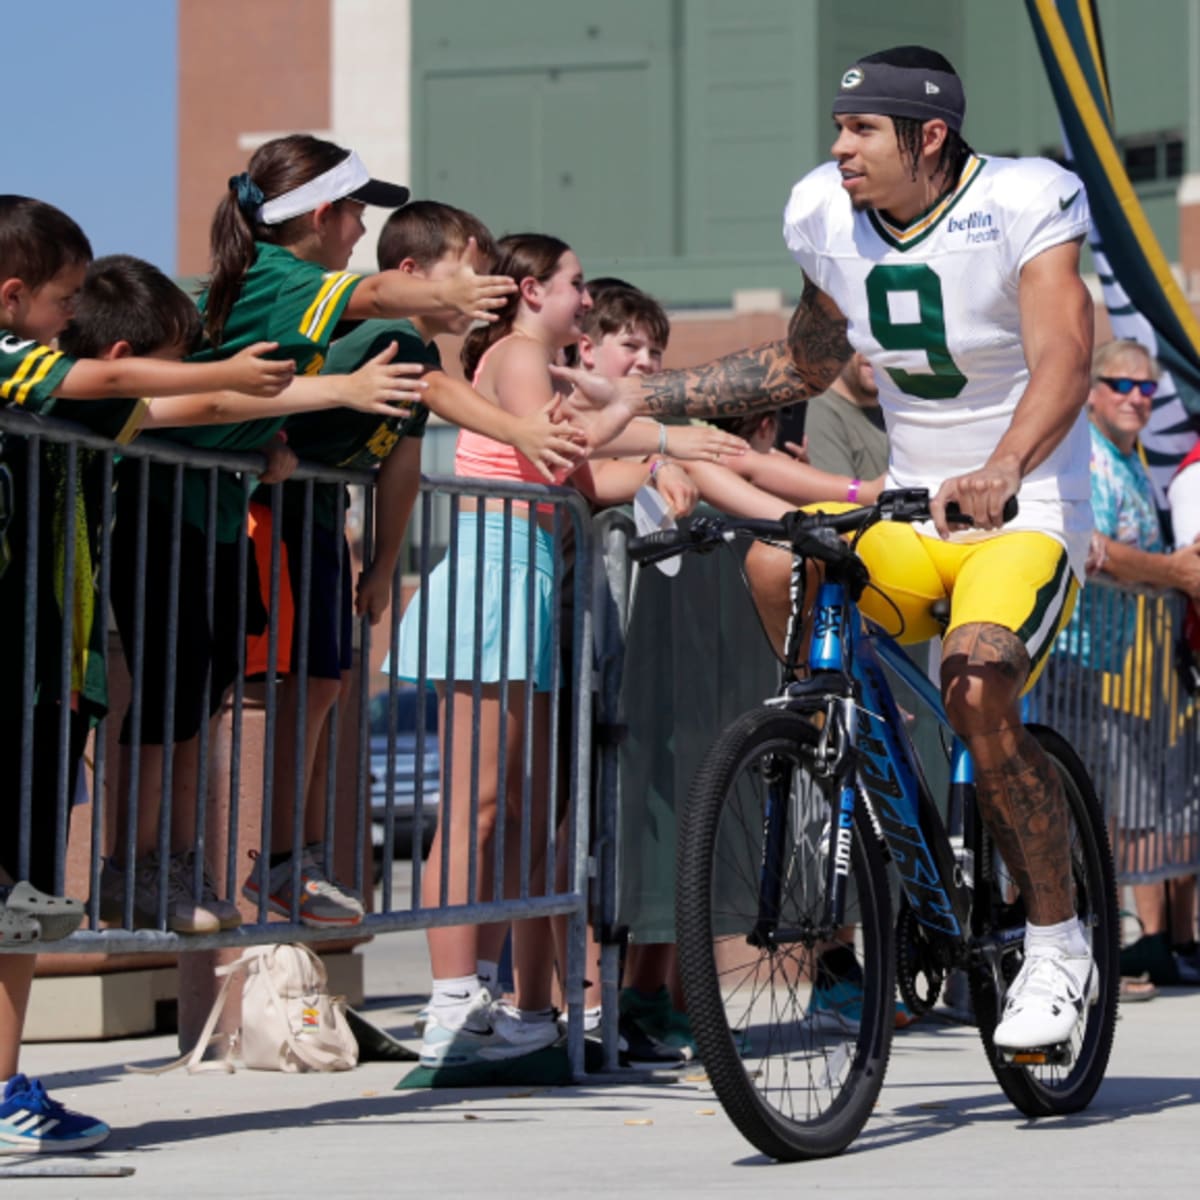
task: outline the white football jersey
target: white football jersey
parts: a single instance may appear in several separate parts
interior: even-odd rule
[[[835,301],[848,320],[849,340],[874,366],[889,437],[889,484],[927,487],[932,494],[946,478],[982,467],[1007,429],[1030,377],[1021,342],[1018,296],[1019,272],[1028,261],[1048,248],[1087,235],[1090,214],[1080,179],[1048,160],[970,157],[953,192],[903,228],[873,210],[854,211],[833,161],[810,172],[793,190],[784,217],[784,240],[810,280]],[[1081,573],[1091,524],[1088,436],[1084,414],[1049,457],[1024,478],[1018,497],[1021,513],[1006,529],[1037,529],[1054,535],[1069,551],[1074,569]]]

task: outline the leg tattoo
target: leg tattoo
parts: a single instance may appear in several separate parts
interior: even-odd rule
[[[979,812],[1024,899],[1029,922],[1041,925],[1067,920],[1074,913],[1067,808],[1058,774],[1034,738],[1020,723],[1019,697],[1030,667],[1024,644],[1010,631],[992,624],[974,624],[959,627],[948,635],[944,647],[942,682],[950,722],[966,743],[974,761]]]
[[[1067,809],[1059,775],[1034,738],[1024,729],[998,731],[987,740],[1007,743],[999,762],[988,768],[975,767],[978,808],[1025,902],[1027,917],[1032,924],[1052,924],[1068,919],[1074,911]]]

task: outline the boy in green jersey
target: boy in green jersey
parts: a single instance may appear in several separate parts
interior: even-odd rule
[[[375,418],[338,409],[290,418],[286,426],[289,447],[302,459],[343,467],[377,467],[373,553],[357,584],[353,610],[377,623],[389,606],[395,566],[419,488],[421,440],[429,413],[515,446],[550,480],[555,469],[570,465],[584,452],[580,433],[547,410],[522,419],[510,415],[443,370],[435,337],[466,332],[470,317],[443,313],[365,321],[331,347],[323,371],[334,375],[355,370],[394,344],[397,362],[423,364],[424,400],[406,417]],[[285,736],[276,739],[268,906],[275,912],[291,911],[292,812],[297,786],[306,792],[303,835],[306,859],[320,859],[325,826],[325,772],[316,768],[330,711],[341,693],[352,662],[349,558],[343,531],[344,489],[336,485],[314,486],[303,777],[297,780],[293,742]],[[473,215],[444,204],[420,200],[395,211],[382,229],[377,249],[380,272],[395,270],[433,283],[457,277],[467,266],[479,274],[491,269],[495,244],[487,228]],[[299,907],[302,921],[315,926],[355,924],[363,918],[360,898],[328,877],[306,890]],[[302,556],[304,488],[293,484],[285,490],[283,539],[287,549],[293,596],[299,593]],[[279,691],[280,730],[297,729],[299,687],[295,675],[288,675]],[[259,899],[257,872],[242,889],[249,899]]]

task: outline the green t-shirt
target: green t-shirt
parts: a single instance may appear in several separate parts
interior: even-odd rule
[[[48,414],[86,426],[89,430],[125,444],[135,436],[148,409],[145,400],[116,398],[81,401],[57,398],[53,395],[77,360],[61,352],[20,337],[8,331],[0,330],[0,399],[6,404],[22,407],[31,412]]]
[[[408,418],[387,418],[342,407],[295,415],[286,421],[289,447],[302,459],[335,466],[369,469],[387,457],[402,437],[423,438],[429,414],[425,405],[416,404]],[[396,342],[397,350],[393,362],[424,363],[429,369],[440,370],[442,366],[437,344],[425,342],[409,320],[386,319],[361,322],[353,331],[333,344],[322,372],[328,374],[350,374]],[[336,528],[342,512],[342,489],[336,484],[317,484],[314,489],[314,520],[326,528]],[[302,486],[285,487],[285,504],[303,504]]]
[[[54,391],[62,382],[76,360],[31,339],[23,338],[6,330],[0,330],[0,403],[22,407],[33,413],[49,413],[55,404]]]
[[[293,359],[299,374],[314,375],[320,372],[337,325],[362,276],[345,271],[331,272],[316,264],[302,260],[282,247],[257,242],[255,259],[226,321],[220,348],[206,347],[190,357],[189,361],[204,362],[227,358],[258,341],[276,341],[279,347],[270,356],[277,360]],[[285,416],[230,424],[193,427],[171,431],[170,440],[198,447],[244,452],[258,449],[284,426]],[[217,485],[217,540],[227,543],[236,540],[242,519],[242,487],[238,480],[222,472]],[[203,530],[207,505],[204,471],[187,471],[184,480],[184,520]],[[152,472],[154,495],[169,503],[171,470]],[[207,302],[207,293],[199,299],[202,311]]]

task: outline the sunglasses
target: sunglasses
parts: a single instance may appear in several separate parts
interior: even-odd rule
[[[1099,377],[1099,381],[1120,395],[1125,396],[1129,395],[1135,388],[1139,389],[1142,395],[1147,398],[1153,397],[1157,391],[1158,385],[1157,381],[1151,380],[1136,380],[1129,378]]]

